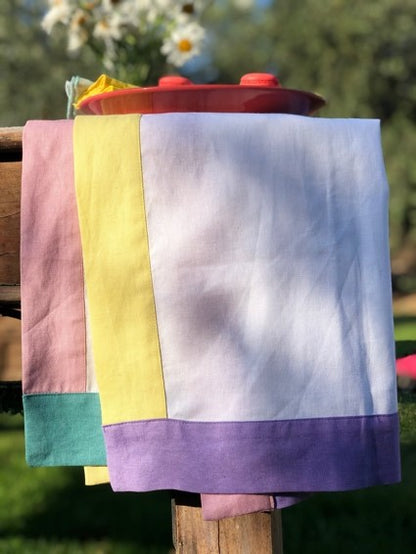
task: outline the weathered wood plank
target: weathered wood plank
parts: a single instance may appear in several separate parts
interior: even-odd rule
[[[2,154],[6,155],[11,152],[22,152],[22,137],[23,127],[0,127],[0,150]]]
[[[180,505],[172,501],[173,525],[173,539],[176,554],[283,554],[281,512],[251,514],[217,521],[206,521],[202,519],[202,511],[199,507]]]
[[[21,298],[20,285],[14,285],[0,284],[0,304],[10,307],[18,307],[20,303]]]
[[[219,535],[220,553],[251,554],[259,553],[270,554],[283,554],[281,515],[280,511],[276,511],[272,513],[262,513],[252,514],[231,518],[227,518],[219,521]]]
[[[22,166],[21,162],[22,156],[22,137],[23,127],[0,127],[0,284],[16,284],[20,282],[19,254],[20,246],[20,191]]]
[[[20,194],[21,172],[22,166],[21,162],[13,161],[15,162],[1,162],[0,165],[0,283],[15,284],[20,282],[19,254],[20,246]]]
[[[176,554],[221,554],[219,540],[219,521],[204,521],[202,518],[202,512],[201,508],[174,504],[175,515],[174,520],[174,544]]]
[[[0,314],[20,317],[20,274],[19,261],[20,239],[20,196],[22,145],[22,127],[0,128]],[[21,381],[21,364],[20,323],[16,320],[3,316],[0,320],[0,381]]]
[[[18,320],[6,317],[0,317],[0,385],[2,381],[14,382],[21,381],[21,354],[20,323]]]

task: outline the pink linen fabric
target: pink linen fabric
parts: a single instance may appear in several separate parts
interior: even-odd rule
[[[203,518],[206,520],[216,520],[228,517],[233,517],[250,513],[273,511],[275,507],[273,496],[263,495],[232,494],[228,495],[201,494],[201,502]]]
[[[21,286],[22,308],[22,374],[26,462],[32,466],[102,465],[107,462],[101,424],[100,402],[91,377],[92,368],[86,355],[86,323],[84,297],[84,285],[81,246],[74,187],[72,134],[73,122],[68,120],[52,121],[29,121],[23,129],[23,162],[21,200]]]
[[[48,393],[83,393],[92,387],[88,383],[87,360],[92,357],[92,345],[86,322],[81,244],[74,187],[73,134],[73,121],[67,120],[52,121],[29,121],[24,128],[23,142],[24,146],[22,183],[21,247],[22,302],[24,316],[22,320],[23,334],[23,382],[25,394]],[[271,497],[258,495],[202,495],[203,515],[205,519],[216,519],[271,509]],[[42,148],[31,148],[35,144],[41,144]],[[32,441],[28,438],[28,448]]]
[[[23,139],[22,204],[21,223],[21,247],[22,343],[23,385],[25,394],[48,392],[61,393],[86,392],[86,347],[84,311],[84,290],[81,246],[73,181],[73,155],[72,138],[73,120],[54,121],[30,121],[25,125]],[[42,144],[42,148],[24,148],[25,143],[30,141]]]

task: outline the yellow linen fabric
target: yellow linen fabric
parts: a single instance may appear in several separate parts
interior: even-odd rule
[[[158,332],[149,254],[139,140],[139,115],[112,115],[108,116],[78,116],[74,123],[74,171],[83,256],[86,288],[89,304],[94,361],[101,404],[103,425],[122,422],[167,417],[165,392],[160,353]]]
[[[76,98],[74,106],[77,110],[81,103],[86,99],[93,96],[107,92],[111,92],[115,90],[119,90],[129,88],[137,88],[136,85],[129,84],[112,78],[104,74],[103,74],[94,82]]]
[[[91,486],[101,484],[110,483],[110,479],[108,470],[108,466],[85,466],[84,469],[85,486]]]

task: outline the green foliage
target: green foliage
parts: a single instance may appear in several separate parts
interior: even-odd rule
[[[84,487],[82,468],[31,468],[26,465],[24,455],[23,421],[21,416],[0,415],[0,553],[49,554],[167,554],[172,543],[170,525],[170,499],[167,493],[113,493],[108,485]]]
[[[332,554],[336,552],[340,554],[409,554],[413,553],[416,539],[416,527],[414,523],[414,508],[416,500],[416,395],[412,393],[401,393],[399,397],[401,429],[402,480],[401,484],[373,488],[359,491],[321,494],[313,496],[307,501],[283,511],[284,554]]]
[[[412,0],[301,0],[274,0],[268,7],[249,10],[236,9],[233,3],[217,0],[206,13],[202,23],[209,31],[211,58],[203,56],[198,64],[187,68],[188,76],[198,81],[237,82],[244,73],[256,71],[274,71],[286,87],[317,91],[329,101],[319,115],[325,117],[367,117],[380,119],[386,168],[391,190],[390,208],[391,244],[394,254],[405,244],[416,245],[416,105],[416,2]],[[46,6],[45,0],[5,0],[0,3],[0,126],[22,125],[29,119],[65,118],[66,102],[63,83],[73,75],[80,75],[94,80],[103,70],[91,52],[86,48],[79,57],[69,58],[66,52],[66,37],[63,29],[48,37],[40,27],[41,16]]]
[[[75,75],[80,75],[94,79],[100,74],[101,68],[87,51],[80,59],[69,58],[65,50],[65,37],[58,32],[52,39],[40,28],[41,16],[47,3],[41,0],[2,0],[0,7],[0,126],[23,126],[28,119],[53,119],[64,118],[66,113],[66,97],[64,89],[65,81]]]
[[[402,316],[395,316],[395,337],[396,341],[400,341],[396,344],[400,344],[401,341],[409,342],[409,348],[412,340],[416,345],[416,316]],[[416,348],[412,352],[416,352]]]
[[[0,416],[0,552],[7,554],[167,554],[171,544],[170,533],[169,498],[163,493],[136,494],[112,493],[108,486],[84,487],[80,468],[28,468],[25,463],[21,416]],[[284,554],[334,554],[364,553],[369,554],[413,554],[416,540],[416,527],[414,523],[414,508],[416,501],[416,396],[413,392],[400,393],[399,400],[401,427],[402,483],[352,492],[318,494],[299,504],[283,511]]]
[[[391,230],[392,246],[395,250],[405,241],[416,241],[416,115],[416,2],[412,0],[329,0],[275,0],[265,12],[240,14],[230,26],[231,13],[222,2],[213,16],[217,30],[214,42],[214,64],[217,69],[219,81],[237,82],[242,74],[249,71],[275,71],[285,87],[317,91],[328,100],[328,105],[319,114],[325,117],[353,117],[381,119],[384,154],[391,190]]]

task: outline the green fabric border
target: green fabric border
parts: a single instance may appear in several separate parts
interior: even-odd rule
[[[25,435],[26,461],[31,466],[65,466],[106,465],[106,457],[104,439],[101,423],[101,413],[99,393],[55,393],[43,394],[28,394],[23,396]]]

